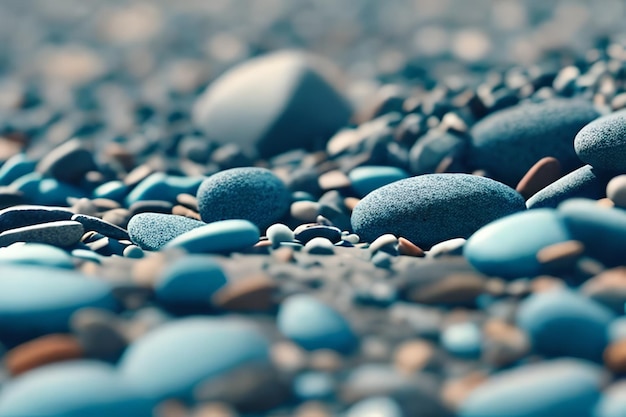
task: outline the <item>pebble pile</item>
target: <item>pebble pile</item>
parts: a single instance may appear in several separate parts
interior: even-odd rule
[[[626,415],[626,242],[626,10],[620,1],[547,4],[538,0],[359,1],[347,6],[307,0],[255,2],[101,2],[97,14],[79,0],[33,1],[34,9],[23,20],[24,1],[0,6],[0,417],[616,417]],[[4,42],[10,31],[20,42]]]

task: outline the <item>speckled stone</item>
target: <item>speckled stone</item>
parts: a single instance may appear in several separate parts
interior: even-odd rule
[[[130,239],[128,232],[120,227],[99,218],[82,214],[76,214],[70,219],[81,223],[86,231],[95,231],[113,239],[124,240]]]
[[[57,221],[21,227],[4,231],[0,235],[0,247],[9,245],[18,242],[41,243],[61,247],[69,247],[79,242],[84,233],[84,229],[81,223],[74,221]]]
[[[141,213],[132,217],[128,223],[128,232],[131,239],[136,245],[145,250],[150,250],[155,251],[160,249],[166,244],[175,238],[189,231],[207,225],[203,222],[181,216],[155,213]]]
[[[397,236],[403,236],[423,248],[428,248],[440,242],[459,237],[467,238],[482,226],[501,217],[524,210],[524,200],[517,192],[505,185],[486,178],[464,174],[431,174],[405,179],[382,187],[366,196],[353,210],[351,221],[355,232],[365,240],[372,241],[381,235],[391,233]]]
[[[247,167],[226,170],[215,174],[204,180],[199,189],[197,195],[200,213],[203,220],[208,223],[228,219],[242,219],[250,221],[262,229],[281,219],[290,209],[291,195],[282,181],[270,171],[263,168]]]
[[[487,170],[494,178],[512,186],[516,185],[524,175],[539,159],[549,156],[557,158],[561,163],[566,173],[582,165],[573,148],[574,137],[582,127],[600,116],[591,103],[582,100],[552,99],[539,103],[526,103],[494,113],[474,125],[471,131],[472,140],[469,155],[469,161],[474,168]]]
[[[33,205],[25,205],[21,206],[11,207],[0,211],[0,232],[25,226],[49,222],[70,220],[74,213],[67,208],[57,207],[52,207]]]
[[[602,117],[588,124],[580,130],[576,136],[574,142],[574,148],[579,158],[586,163],[596,168],[604,169],[614,171],[626,172],[626,134],[626,111],[620,111]]]

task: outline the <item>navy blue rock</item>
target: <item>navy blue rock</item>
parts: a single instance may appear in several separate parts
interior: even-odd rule
[[[124,382],[113,367],[105,363],[96,361],[81,360],[44,366],[30,371],[4,385],[0,398],[0,416],[5,417],[31,416],[44,417],[105,417],[118,416],[151,417],[155,403],[140,395],[133,386]]]
[[[596,403],[600,397],[606,377],[601,367],[577,359],[560,359],[520,367],[505,371],[492,377],[469,394],[468,398],[463,401],[458,412],[458,417],[590,417]]]
[[[574,148],[579,158],[586,163],[598,168],[613,171],[626,172],[626,109],[600,118],[586,125],[576,136],[574,142]]]
[[[525,212],[517,213],[492,222],[480,229],[469,238],[464,248],[464,256],[477,270],[487,275],[510,278],[532,277],[550,272],[537,260],[537,252],[547,246],[571,240],[572,238],[564,223],[554,209],[538,209]]]
[[[594,168],[589,165],[586,165],[568,174],[539,191],[527,200],[526,204],[529,209],[544,208],[555,208],[562,202],[568,199],[575,198],[579,198],[600,199],[606,197],[606,187],[609,181],[613,178],[614,174]]]
[[[534,352],[548,357],[569,356],[597,362],[601,362],[603,352],[609,342],[609,327],[615,316],[608,308],[592,300],[572,291],[566,290],[557,290],[548,292],[534,294],[522,302],[517,313],[517,325],[529,335]]]
[[[473,168],[484,169],[495,179],[514,186],[535,163],[543,157],[550,156],[557,158],[561,162],[564,172],[570,172],[582,165],[573,148],[574,138],[580,129],[600,115],[590,102],[581,100],[553,99],[538,103],[526,103],[500,111],[486,117],[473,126],[471,133],[471,143],[468,162]]]
[[[289,296],[281,305],[277,318],[277,325],[282,334],[306,350],[330,349],[343,353],[349,353],[357,347],[358,339],[352,330],[347,320],[338,312],[331,307],[312,296],[303,294]]]
[[[249,60],[224,74],[210,85],[197,101],[193,113],[193,119],[196,125],[203,128],[210,141],[235,143],[251,155],[258,154],[265,159],[292,149],[304,148],[309,149],[320,148],[337,130],[346,125],[352,113],[350,106],[334,85],[335,71],[333,66],[319,57],[296,51],[282,51]]]
[[[217,173],[204,180],[198,190],[197,195],[199,210],[202,220],[208,223],[230,219],[242,219],[250,221],[263,230],[270,225],[278,221],[290,209],[291,194],[281,180],[268,169],[253,167],[244,167],[225,170]]]
[[[191,317],[175,321],[161,326],[134,342],[126,351],[120,361],[119,368],[122,379],[138,388],[144,395],[157,401],[169,398],[175,398],[187,401],[194,401],[199,393],[198,389],[203,385],[222,378],[231,373],[256,366],[268,364],[270,360],[268,342],[255,326],[247,322],[226,318]]]
[[[141,213],[132,217],[128,224],[128,231],[131,241],[142,249],[155,251],[159,250],[166,244],[177,237],[196,228],[207,225],[203,222],[181,216],[156,213]]]
[[[401,180],[375,190],[360,201],[353,211],[351,219],[353,231],[367,241],[371,242],[381,235],[389,233],[408,239],[426,250],[437,243],[458,237],[467,238],[481,227],[497,219],[525,209],[523,197],[514,190],[504,184],[482,177],[465,174],[429,174]]]

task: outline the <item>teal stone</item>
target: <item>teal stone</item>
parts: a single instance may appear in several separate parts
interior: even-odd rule
[[[190,253],[225,253],[245,249],[254,245],[259,241],[260,235],[258,227],[246,220],[235,219],[215,222],[196,228],[177,237],[165,245],[163,249],[172,249],[174,248],[183,249]]]
[[[85,360],[64,362],[34,369],[6,383],[0,395],[0,417],[107,417],[118,416],[151,417],[155,403],[138,394],[135,388],[121,380],[114,367],[101,362]]]
[[[270,344],[253,324],[243,321],[222,317],[218,318],[190,317],[162,325],[136,341],[126,350],[119,363],[119,371],[123,381],[139,388],[143,394],[157,401],[168,398],[177,398],[189,401],[194,399],[194,393],[200,385],[223,377],[231,372],[260,364],[268,364],[270,360]]]
[[[376,189],[396,181],[404,179],[409,177],[409,174],[404,170],[400,168],[389,166],[363,166],[352,169],[349,173],[348,176],[351,182],[351,186],[358,196],[359,197],[363,197]]]
[[[459,323],[453,324],[446,328],[442,333],[440,343],[445,350],[454,356],[466,359],[479,359],[482,351],[482,332],[479,326],[473,323],[468,322],[466,323]]]
[[[21,177],[12,183],[11,188],[23,192],[32,201],[38,204],[48,206],[66,206],[68,197],[79,198],[83,198],[87,196],[85,192],[79,188],[71,185],[60,182],[52,178],[44,178],[38,173],[34,172]]]
[[[606,377],[601,367],[577,359],[558,359],[507,370],[495,375],[472,391],[462,403],[458,412],[459,417],[588,417],[591,413],[600,396]]]
[[[361,400],[350,407],[344,417],[408,417],[401,408],[397,401],[389,397],[377,396]]]
[[[115,311],[118,307],[117,302],[112,293],[110,285],[104,281],[75,272],[63,269],[21,265],[17,266],[1,266],[0,283],[0,336],[1,340],[22,341],[50,333],[67,332],[69,328],[69,319],[74,312],[82,308],[89,307]]]
[[[580,358],[601,363],[603,353],[609,341],[609,331],[611,323],[615,317],[614,313],[604,306],[575,292],[568,290],[556,290],[554,291],[534,294],[523,301],[520,305],[516,317],[517,325],[528,334],[534,352],[547,357],[554,357],[563,356]]]
[[[72,258],[66,251],[51,245],[35,243],[17,243],[0,249],[0,265],[6,264],[23,265],[34,265],[58,268],[73,269],[74,265]]]
[[[357,347],[358,339],[347,320],[336,310],[312,296],[303,294],[291,296],[284,300],[280,307],[277,318],[277,325],[282,334],[306,350],[330,349],[342,353],[349,353]]]
[[[530,211],[517,213],[497,220],[481,228],[468,239],[464,248],[464,255],[470,264],[479,271],[487,275],[502,277],[511,279],[523,277],[532,277],[547,273],[546,267],[539,263],[536,256],[538,251],[545,247],[573,239],[555,209],[537,209]]]
[[[128,193],[129,187],[121,181],[117,180],[113,180],[105,183],[95,188],[93,192],[93,198],[100,198],[109,199],[120,203],[124,201],[124,199]]]
[[[190,194],[195,195],[199,186],[204,178],[186,177],[181,177],[171,176],[160,172],[152,174],[139,183],[125,198],[126,205],[129,206],[139,201],[150,200],[161,200],[175,202],[176,198],[179,194]]]
[[[579,158],[586,163],[594,167],[611,171],[626,172],[626,110],[622,110],[597,119],[583,127],[577,134],[574,141],[574,148]]]
[[[160,274],[155,284],[156,300],[169,306],[189,307],[210,305],[210,301],[213,294],[227,283],[227,277],[218,262],[206,256],[187,256],[171,264]]]
[[[626,415],[626,383],[622,380],[605,389],[601,398],[595,408],[592,417],[622,417]]]
[[[335,390],[335,382],[331,374],[324,372],[306,372],[299,375],[294,379],[293,386],[293,391],[296,397],[301,401],[305,401],[326,400],[332,398]]]
[[[23,176],[34,172],[36,161],[29,160],[26,155],[22,153],[19,153],[8,159],[0,168],[0,186],[6,186],[10,184],[14,181]]]
[[[187,232],[206,225],[205,223],[194,219],[176,215],[156,213],[141,213],[132,217],[128,223],[127,228],[131,241],[142,249],[154,251],[160,250],[164,245]]]

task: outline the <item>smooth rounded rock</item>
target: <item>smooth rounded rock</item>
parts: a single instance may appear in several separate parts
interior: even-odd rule
[[[287,226],[283,224],[277,223],[272,225],[267,229],[266,233],[267,237],[275,248],[283,242],[292,242],[294,239],[294,234],[292,230]]]
[[[602,117],[588,124],[580,130],[576,136],[574,142],[574,146],[576,153],[581,160],[594,167],[607,170],[625,172],[626,170],[626,136],[626,111],[620,111]]]
[[[169,175],[161,172],[150,174],[131,190],[125,198],[125,202],[128,207],[137,202],[147,200],[162,200],[172,202],[176,202],[176,197],[180,194],[195,194],[203,178],[199,177],[181,177]]]
[[[455,356],[467,359],[478,359],[482,351],[482,333],[480,327],[473,323],[468,322],[464,323],[456,323],[449,326],[442,332],[441,339],[441,344],[446,351]]]
[[[251,247],[257,243],[260,237],[260,232],[256,225],[246,220],[223,220],[201,226],[183,234],[168,242],[163,248],[168,249],[179,248],[185,250],[190,253],[225,253],[245,249]]]
[[[412,174],[418,175],[434,173],[445,158],[458,158],[466,152],[467,148],[467,140],[453,134],[437,129],[432,129],[425,135],[418,139],[411,149],[409,155]]]
[[[443,241],[459,237],[466,238],[486,224],[499,218],[525,209],[523,198],[508,186],[486,178],[465,174],[429,174],[401,180],[380,188],[362,199],[352,212],[351,222],[355,232],[365,240],[372,241],[381,235],[389,233],[406,238],[425,249]]]
[[[108,237],[119,240],[127,240],[130,238],[127,231],[118,226],[99,218],[82,214],[76,214],[70,219],[81,223],[86,231],[94,231],[102,234]]]
[[[601,362],[603,352],[609,341],[609,326],[615,317],[614,313],[602,305],[577,293],[567,290],[555,290],[547,292],[534,294],[522,302],[517,313],[517,325],[529,335],[534,352],[548,357],[569,356],[597,362]]]
[[[60,181],[75,184],[79,183],[89,171],[96,171],[97,167],[93,156],[93,152],[89,149],[78,139],[72,139],[56,147],[42,158],[37,165],[36,170],[45,175],[53,177]]]
[[[556,181],[562,177],[562,171],[560,162],[555,157],[545,157],[536,162],[524,176],[517,185],[516,189],[526,200],[544,188]]]
[[[555,157],[560,161],[565,172],[569,172],[582,165],[573,148],[574,137],[580,129],[600,115],[590,102],[577,99],[552,99],[539,103],[527,103],[496,112],[475,124],[471,131],[471,143],[469,155],[469,161],[474,168],[487,170],[494,178],[512,186],[516,185],[528,170],[541,158],[549,156]]]
[[[73,269],[74,265],[72,258],[66,251],[51,245],[36,243],[16,243],[0,249],[0,264],[9,264],[30,265],[47,266],[57,268]]]
[[[213,82],[198,99],[193,110],[193,119],[196,125],[202,127],[210,140],[237,144],[246,152],[267,158],[292,149],[304,148],[311,149],[323,146],[330,136],[347,123],[352,112],[348,103],[339,93],[331,80],[336,70],[326,61],[310,54],[288,50],[274,53],[252,59],[232,69]]]
[[[141,213],[132,217],[128,223],[128,231],[130,238],[136,245],[145,250],[150,250],[154,251],[159,250],[166,244],[177,237],[192,230],[207,225],[203,222],[181,216],[156,213]]]
[[[233,219],[244,219],[256,224],[260,229],[264,229],[279,219],[290,210],[291,194],[281,180],[270,171],[264,168],[248,167],[235,168],[219,172],[204,180],[197,193],[200,214],[203,221],[209,223],[222,220]]]
[[[393,182],[407,178],[409,175],[407,172],[400,168],[389,166],[362,166],[353,169],[349,172],[348,176],[351,182],[351,186],[356,193],[358,197],[363,197],[376,189]]]
[[[468,239],[463,252],[467,260],[479,271],[487,275],[509,278],[531,277],[549,272],[538,260],[537,254],[542,248],[555,244],[567,241],[572,238],[564,223],[554,209],[538,209],[530,211],[518,213],[497,220],[481,228]]]
[[[269,363],[269,343],[261,333],[250,323],[228,318],[191,317],[175,321],[161,326],[150,332],[132,344],[124,354],[119,363],[120,375],[125,382],[137,387],[142,393],[155,400],[170,398],[177,398],[189,401],[196,397],[203,384],[223,378],[228,374],[250,366]]]
[[[618,175],[609,181],[607,185],[606,192],[607,197],[618,207],[626,209],[626,175]]]
[[[282,303],[277,316],[277,325],[282,334],[306,350],[330,349],[343,353],[349,353],[357,347],[358,340],[346,319],[336,310],[312,296],[303,294],[290,296]]]
[[[0,211],[0,232],[21,227],[50,222],[70,220],[74,213],[67,208],[61,207],[53,207],[34,205],[19,205],[21,206],[10,207]]]
[[[10,245],[17,242],[39,243],[62,247],[69,247],[74,245],[79,242],[84,233],[84,228],[81,223],[74,221],[58,221],[32,225],[4,231],[0,235],[0,247]]]
[[[589,416],[600,396],[606,377],[601,368],[584,361],[572,359],[561,359],[524,366],[501,372],[477,387],[462,404],[458,413],[459,417],[556,417]]]

